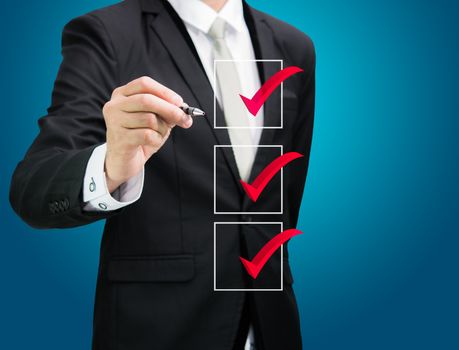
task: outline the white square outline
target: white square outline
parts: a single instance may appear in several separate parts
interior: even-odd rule
[[[213,125],[214,129],[283,129],[283,82],[281,82],[280,87],[281,91],[280,98],[280,122],[281,120],[280,126],[258,126],[254,127],[248,126],[249,127],[241,126],[230,127],[226,126],[217,126],[216,119],[216,107],[217,101],[216,90],[219,89],[217,82],[216,75],[216,62],[280,62],[281,70],[283,69],[283,59],[250,59],[240,60],[224,59],[219,60],[214,60],[213,69],[214,96],[213,101],[213,107],[214,116]]]
[[[280,171],[281,179],[281,206],[280,211],[276,212],[259,212],[255,211],[247,212],[231,212],[217,211],[216,204],[217,206],[216,195],[216,149],[220,147],[222,148],[225,147],[263,147],[268,148],[268,147],[272,148],[276,147],[281,149],[281,155],[283,155],[283,145],[214,145],[214,167],[213,171],[214,175],[214,215],[225,214],[231,214],[240,215],[245,214],[262,215],[266,215],[283,214],[283,167]]]
[[[273,291],[283,291],[284,284],[283,281],[283,263],[284,265],[283,256],[283,243],[280,247],[281,253],[281,285],[280,289],[273,289],[268,288],[264,289],[256,288],[251,289],[249,288],[216,288],[216,228],[218,224],[222,225],[227,224],[278,224],[281,228],[281,232],[283,232],[283,222],[214,222],[214,292],[235,291],[264,291],[268,292]]]

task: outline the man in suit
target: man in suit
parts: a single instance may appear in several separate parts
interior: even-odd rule
[[[64,27],[62,43],[63,59],[55,83],[49,113],[39,120],[40,133],[14,172],[9,199],[14,209],[29,225],[39,228],[57,228],[72,227],[106,219],[101,248],[94,317],[93,350],[192,349],[301,349],[301,338],[298,311],[292,287],[293,280],[289,266],[287,244],[283,248],[283,263],[275,259],[266,265],[265,282],[283,275],[283,290],[274,292],[214,292],[214,222],[282,222],[284,229],[296,226],[307,171],[313,124],[315,83],[315,55],[311,39],[291,26],[254,9],[241,0],[128,0],[87,14],[71,21]],[[237,104],[225,90],[220,78],[213,79],[213,61],[218,58],[249,61],[244,67],[231,66],[225,80],[242,91],[255,91],[279,69],[268,62],[256,62],[252,60],[283,60],[284,67],[297,65],[304,71],[286,80],[283,87],[283,129],[259,128],[280,124],[279,88],[267,101],[257,117],[247,118],[247,128],[236,133],[230,129],[220,129],[213,126],[214,90],[218,98],[215,119],[223,125],[234,125],[245,121],[232,119]],[[225,230],[225,246],[217,253],[223,275],[249,289],[257,287],[259,281],[250,278],[235,256],[252,256],[273,234],[261,225],[254,231],[247,225],[230,225]],[[242,152],[229,148],[219,149],[214,161],[214,145],[234,145],[242,143],[253,145],[282,145],[284,153],[294,151],[305,155],[284,168],[282,192],[276,191],[282,179],[277,175],[256,204],[247,198],[239,182],[241,178],[250,182],[274,157],[269,152],[253,151]],[[208,117],[192,119],[179,108],[184,101],[207,112]],[[214,214],[214,166],[217,173],[216,203],[229,214]],[[255,214],[277,212],[281,196],[283,200],[282,214]]]

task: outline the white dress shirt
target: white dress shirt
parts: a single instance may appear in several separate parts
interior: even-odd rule
[[[168,0],[183,21],[197,51],[207,76],[214,90],[217,91],[214,79],[214,60],[212,52],[213,44],[207,33],[216,18],[220,17],[226,21],[227,25],[225,40],[233,58],[236,62],[239,79],[243,83],[241,87],[241,94],[245,96],[252,96],[261,87],[253,48],[249,32],[243,17],[242,0],[228,0],[218,13],[200,0]],[[86,202],[85,210],[115,210],[133,203],[140,197],[143,188],[144,170],[120,186],[114,193],[110,194],[106,184],[104,168],[106,145],[104,144],[95,148],[88,162],[84,179],[83,196],[83,201]],[[253,144],[259,144],[263,123],[263,110],[259,110],[256,119],[247,112]],[[253,328],[251,326],[244,350],[254,350]],[[194,132],[192,128],[187,132]]]

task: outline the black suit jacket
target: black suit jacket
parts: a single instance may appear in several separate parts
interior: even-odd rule
[[[251,320],[259,330],[258,349],[301,349],[301,339],[298,312],[293,291],[286,244],[283,253],[283,292],[214,292],[214,221],[237,222],[283,222],[284,230],[296,226],[307,170],[313,126],[315,55],[311,39],[291,26],[244,4],[245,18],[249,28],[257,59],[284,59],[284,66],[300,66],[305,72],[291,77],[284,84],[284,129],[264,129],[259,144],[282,145],[284,152],[294,151],[302,153],[305,157],[294,161],[283,170],[283,215],[214,214],[214,145],[230,145],[227,130],[213,128],[213,91],[183,24],[168,3],[158,0],[129,0],[74,19],[64,27],[62,43],[63,60],[56,79],[48,114],[39,120],[40,132],[24,158],[18,165],[12,180],[10,198],[13,209],[31,226],[39,228],[74,227],[107,218],[102,240],[94,319],[93,347],[98,350],[191,349],[232,349],[244,298],[251,297]],[[94,148],[105,141],[105,126],[101,110],[115,88],[143,75],[152,77],[180,94],[189,104],[198,106],[208,113],[208,118],[198,118],[190,130],[175,128],[163,148],[146,163],[143,195],[136,203],[115,212],[87,212],[82,209],[82,185],[87,162]],[[278,253],[269,261],[257,280],[252,280],[243,269],[238,256],[252,258],[264,243],[276,233],[269,225],[228,225],[221,232],[223,243],[219,243],[217,277],[222,285],[241,285],[252,288],[279,280],[281,263]],[[217,205],[230,211],[278,211],[281,197],[279,174],[274,178],[256,203],[252,203],[244,193],[239,182],[234,156],[230,148],[217,151],[215,168],[217,172]],[[265,105],[265,125],[276,125],[280,116],[279,98],[272,96]],[[269,151],[257,153],[250,181],[276,156]],[[276,72],[271,64],[258,64],[262,83]]]

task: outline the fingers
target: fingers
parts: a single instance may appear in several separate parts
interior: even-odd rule
[[[130,96],[138,94],[151,94],[163,99],[176,106],[180,106],[183,102],[183,98],[172,90],[166,87],[153,79],[149,77],[144,76],[134,80],[125,85],[118,88],[113,91],[113,96],[122,95],[126,96]]]
[[[119,103],[119,108],[125,112],[147,112],[156,114],[168,124],[171,125],[178,125],[185,128],[191,127],[192,122],[192,118],[176,106],[154,95],[148,94],[136,94],[121,99]]]
[[[146,145],[155,147],[160,148],[162,145],[168,137],[170,132],[170,129],[164,136],[154,130],[145,128],[144,129],[140,128],[141,129],[132,129],[127,131],[126,142],[131,146],[144,146]]]
[[[152,113],[171,127],[177,125],[183,128],[190,128],[193,122],[192,118],[182,111],[179,107],[183,104],[183,100],[178,94],[151,78],[147,77],[142,77],[132,81],[125,85],[115,89],[112,94],[112,98],[104,107],[104,111],[113,111],[115,115],[141,112],[146,113]],[[147,126],[134,124],[125,127],[137,128],[138,127],[149,127]],[[149,121],[151,124],[155,121]],[[125,115],[122,119],[126,119]]]
[[[122,119],[121,126],[128,129],[148,128],[157,132],[164,136],[168,131],[171,127],[166,122],[159,118],[153,113],[138,112],[136,113],[127,113],[127,117]]]

